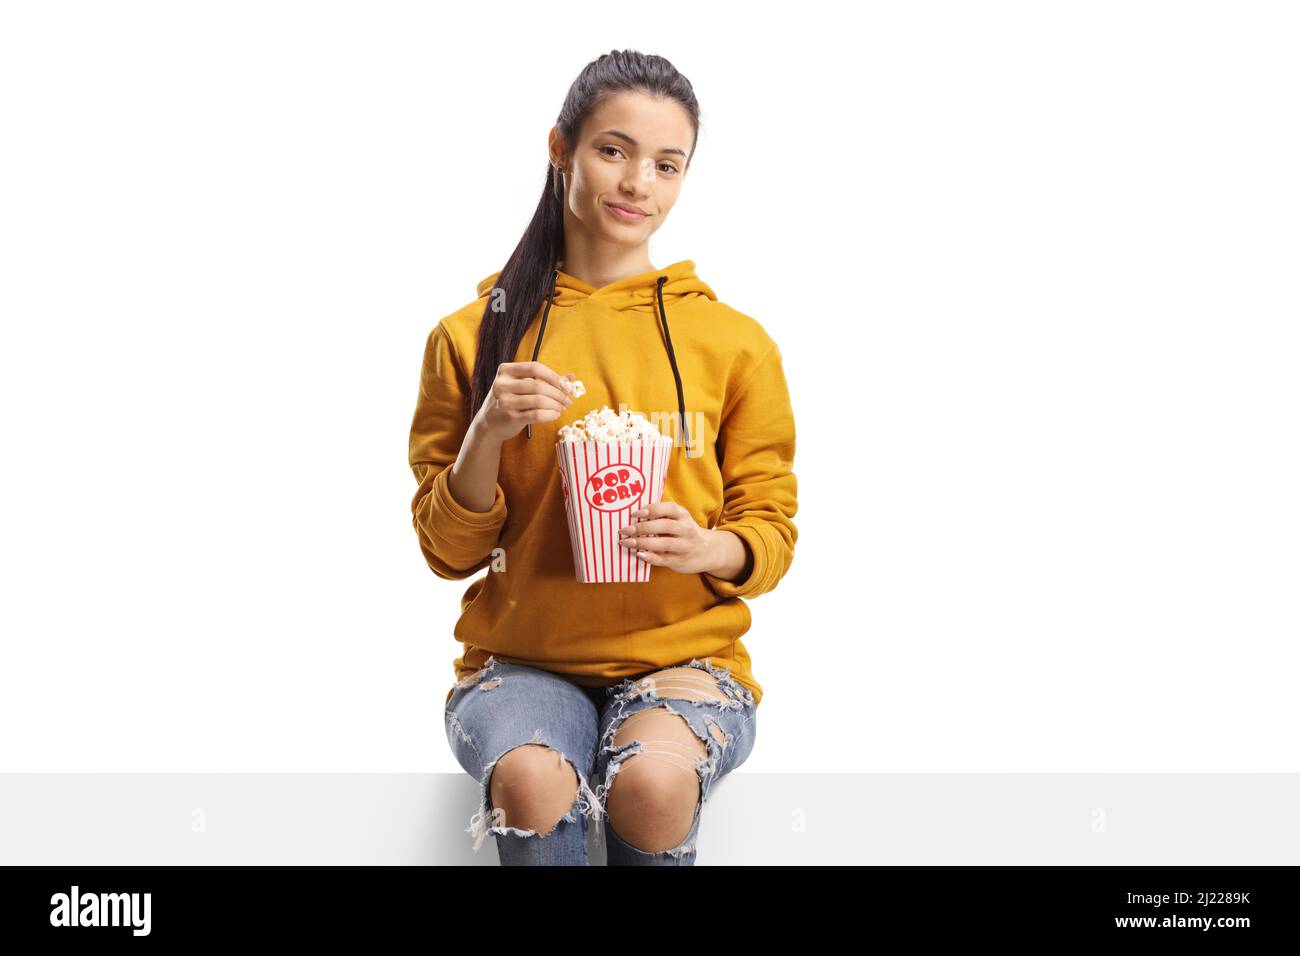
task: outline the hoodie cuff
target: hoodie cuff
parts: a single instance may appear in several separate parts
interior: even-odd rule
[[[495,487],[495,500],[487,512],[472,511],[461,505],[452,495],[449,485],[451,466],[442,469],[436,477],[432,486],[432,492],[437,510],[450,519],[463,530],[470,539],[503,524],[507,514],[504,492],[498,482]]]
[[[765,553],[765,547],[760,534],[755,528],[742,524],[724,524],[716,526],[715,530],[732,532],[740,537],[751,558],[751,572],[747,578],[738,582],[731,582],[706,572],[704,578],[709,587],[719,596],[724,598],[752,596],[766,589],[761,586],[765,572],[763,557]]]

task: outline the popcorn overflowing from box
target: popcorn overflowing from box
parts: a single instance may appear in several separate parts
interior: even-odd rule
[[[607,405],[587,413],[582,419],[559,428],[556,452],[577,582],[586,583],[649,582],[652,565],[620,543],[619,530],[632,522],[630,512],[662,501],[673,438],[662,434],[649,419],[635,411],[616,412]],[[586,390],[575,380],[574,393],[579,396]]]
[[[652,441],[662,437],[658,428],[642,414],[629,410],[619,414],[606,405],[599,409],[588,412],[584,418],[572,424],[560,426],[558,432],[560,442],[584,441],[615,441],[619,442],[642,441]]]

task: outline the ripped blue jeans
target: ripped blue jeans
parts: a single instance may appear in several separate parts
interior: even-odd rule
[[[606,688],[586,688],[559,674],[489,657],[484,667],[457,683],[445,705],[446,734],[459,765],[480,783],[480,802],[468,826],[477,853],[489,833],[495,838],[501,865],[588,865],[586,838],[589,819],[596,824],[595,843],[604,843],[608,865],[694,865],[702,807],[712,783],[744,762],[754,746],[756,706],[751,692],[732,678],[728,669],[694,659],[669,673],[650,671]],[[636,753],[654,754],[662,761],[691,766],[698,779],[699,794],[690,831],[677,847],[647,852],[628,843],[609,825],[605,799],[624,761]],[[526,744],[540,744],[559,753],[575,770],[579,781],[574,803],[550,832],[511,827],[491,801],[492,773],[497,763],[508,751]],[[679,743],[634,737],[613,743],[619,727],[633,713],[662,707],[682,717],[706,747],[704,758],[684,757]],[[716,680],[716,688],[705,679],[693,680],[682,668],[697,668]]]

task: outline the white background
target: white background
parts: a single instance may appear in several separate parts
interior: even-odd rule
[[[766,695],[748,771],[1296,771],[1300,506],[1298,288],[1300,34],[1293,6],[1261,3],[639,4],[5,4],[0,20],[3,475],[0,769],[11,771],[457,771],[441,724],[462,583],[439,580],[425,567],[411,523],[407,440],[425,338],[512,251],[542,191],[547,134],[569,84],[588,60],[617,47],[663,54],[691,79],[702,106],[703,135],[681,198],[650,250],[657,267],[689,257],[722,300],[758,319],[781,346],[798,422],[799,539],[790,575],[752,605],[754,628],[744,637]]]

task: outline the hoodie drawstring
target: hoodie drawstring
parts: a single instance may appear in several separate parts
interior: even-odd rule
[[[675,381],[679,407],[680,422],[683,435],[683,453],[689,444],[689,429],[685,414],[683,385],[670,335],[665,307],[662,294],[662,287],[669,277],[660,275],[656,284],[656,295],[659,315],[664,332],[667,350]],[[537,361],[546,326],[548,314],[556,292],[559,274],[558,270],[553,270],[551,287],[548,292],[537,339],[531,360]],[[527,438],[531,439],[531,422],[525,429]]]
[[[682,447],[684,453],[689,443],[689,434],[685,414],[682,382],[670,336],[665,308],[662,295],[662,288],[668,277],[660,275],[657,280],[656,291],[659,312],[664,330],[667,348],[675,380],[679,405],[680,426],[683,431],[683,442]]]

